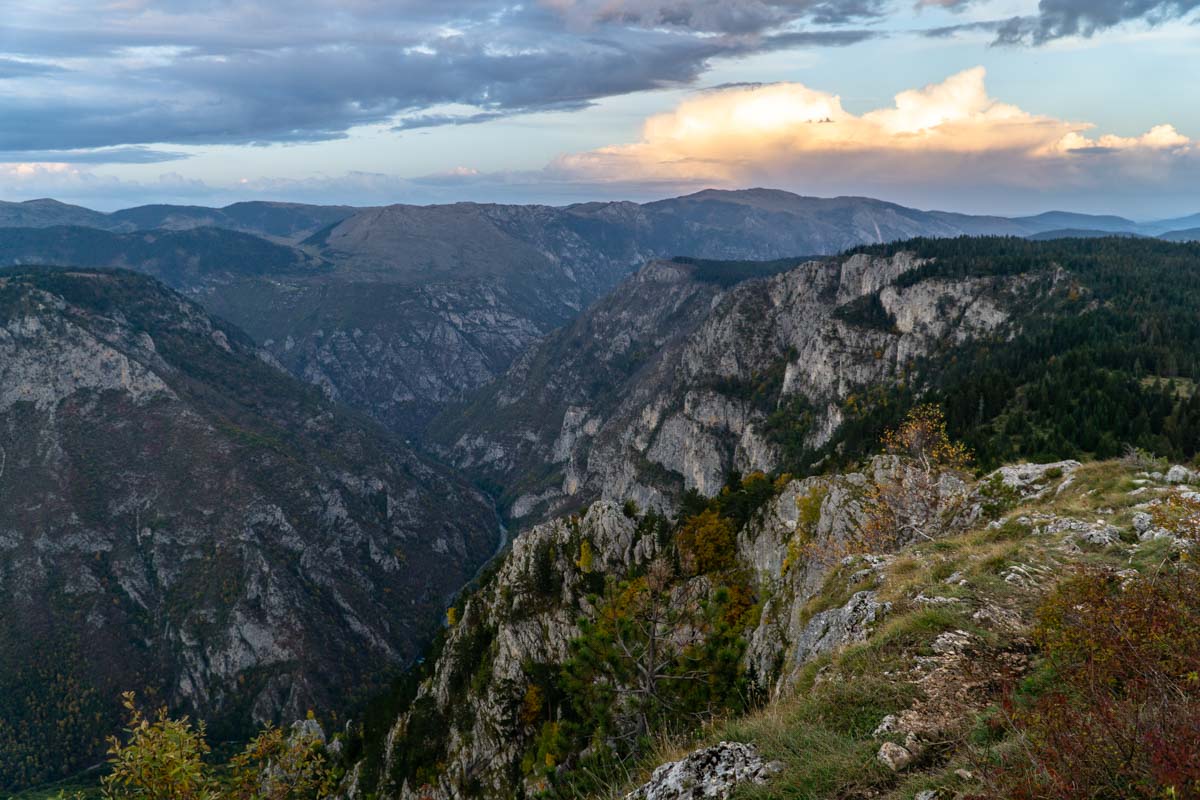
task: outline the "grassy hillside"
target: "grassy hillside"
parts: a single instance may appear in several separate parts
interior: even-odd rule
[[[630,781],[616,783],[594,796],[616,798],[648,777],[650,769],[700,746],[727,740],[752,744],[782,769],[766,787],[740,786],[737,798],[873,798],[1194,797],[1200,792],[1199,713],[1195,669],[1200,663],[1196,512],[1200,509],[1184,488],[1163,483],[1162,466],[1105,460],[1072,471],[1054,470],[1024,494],[1010,493],[1002,513],[949,537],[912,546],[892,555],[868,580],[892,609],[867,640],[808,663],[790,692],[750,714],[710,722],[699,736],[663,740]],[[831,574],[810,605],[813,610],[841,605],[865,563],[849,563]],[[888,743],[906,748],[912,759],[896,770],[879,755]],[[1148,514],[1166,527],[1156,533],[1138,535]]]

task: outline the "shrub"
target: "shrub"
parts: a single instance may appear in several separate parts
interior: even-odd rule
[[[544,693],[538,685],[529,685],[523,697],[518,717],[521,724],[527,727],[533,725],[541,718],[545,703]]]
[[[713,509],[709,509],[685,521],[676,534],[676,541],[684,569],[694,575],[705,574],[730,568],[734,564],[735,552],[735,530],[733,524]]]
[[[727,517],[739,529],[751,520],[757,511],[773,498],[776,493],[775,483],[762,472],[757,471],[751,473],[743,478],[735,472],[731,477],[728,484],[712,502],[721,515]]]
[[[555,544],[548,539],[544,539],[535,546],[532,562],[532,581],[534,592],[544,597],[550,597],[558,594],[561,588],[561,576],[558,571],[555,563],[557,554]]]
[[[989,520],[996,520],[1009,510],[1016,506],[1020,499],[1020,492],[1017,488],[1007,485],[999,474],[996,474],[980,485],[978,492],[982,500],[981,505],[983,516]],[[1053,480],[1062,476],[1061,469],[1046,471],[1046,478]],[[1050,474],[1057,471],[1057,475]]]
[[[577,567],[582,573],[587,574],[591,573],[593,569],[594,553],[590,540],[583,538],[580,544],[580,553],[578,558],[575,563]]]
[[[829,491],[825,485],[817,485],[796,500],[798,515],[796,531],[788,543],[783,565],[783,570],[785,574],[803,558],[811,544],[821,517],[821,509]]]
[[[232,777],[228,800],[311,800],[327,796],[334,788],[334,778],[324,753],[324,742],[314,733],[297,730],[287,735],[281,728],[271,727],[261,733],[247,745],[244,751],[230,762]]]
[[[961,474],[971,462],[971,455],[964,445],[954,441],[948,436],[944,415],[937,405],[923,405],[912,409],[899,427],[887,431],[882,438],[883,451],[897,459],[897,467],[891,475],[875,482],[868,487],[863,505],[864,521],[842,541],[815,542],[809,551],[824,561],[834,561],[853,554],[891,552],[915,540],[932,541],[947,534],[958,524],[965,509],[967,497],[965,492],[946,491],[945,477]]]
[[[1194,544],[1200,544],[1200,500],[1193,496],[1172,495],[1154,508],[1152,514],[1155,524],[1170,531],[1178,537]]]
[[[1036,638],[1044,655],[1047,680],[1030,682],[1036,688],[1033,697],[1017,694],[1003,704],[1010,732],[1021,745],[987,775],[988,797],[1039,798],[1200,798],[1200,574],[1185,566],[1124,582],[1114,574],[1086,570],[1065,581],[1040,608]]]
[[[169,717],[166,708],[161,708],[153,718],[145,717],[136,704],[133,692],[123,695],[123,704],[130,717],[124,743],[116,737],[110,738],[109,758],[110,772],[103,779],[104,795],[113,800],[143,798],[149,800],[218,800],[217,786],[204,761],[209,752],[202,722],[193,726],[186,717],[176,720]]]
[[[328,795],[333,789],[334,775],[325,755],[323,738],[302,728],[289,733],[272,726],[263,731],[224,767],[212,765],[206,759],[210,752],[203,723],[192,725],[188,718],[172,719],[163,707],[152,717],[145,716],[137,707],[133,693],[126,693],[122,700],[130,718],[124,741],[116,737],[110,738],[109,772],[102,780],[105,800],[310,800]]]

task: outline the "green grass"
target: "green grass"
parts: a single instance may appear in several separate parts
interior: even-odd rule
[[[67,797],[73,797],[78,793],[88,800],[94,800],[101,797],[98,775],[93,774],[80,777],[75,777],[50,784],[21,791],[14,794],[0,794],[6,800],[53,800],[61,794]]]

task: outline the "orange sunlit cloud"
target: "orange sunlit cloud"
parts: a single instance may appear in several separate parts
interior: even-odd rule
[[[1197,156],[1196,144],[1169,125],[1159,125],[1140,137],[1090,136],[1091,125],[1033,114],[989,96],[983,67],[952,75],[943,82],[897,94],[893,106],[857,115],[844,109],[839,97],[795,83],[723,88],[692,97],[673,110],[647,119],[641,141],[559,158],[553,167],[563,173],[593,180],[702,182],[721,185],[740,185],[766,179],[819,182],[867,175],[877,182],[921,182],[977,180],[1029,187],[1063,180],[1085,182],[1094,171],[1114,169],[1114,164],[1098,164],[1096,159],[1107,155],[1120,161],[1116,167],[1143,170],[1166,157]]]

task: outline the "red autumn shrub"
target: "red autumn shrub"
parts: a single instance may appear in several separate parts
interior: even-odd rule
[[[1065,581],[1040,609],[1036,638],[1047,662],[1037,684],[1045,688],[1031,696],[1013,696],[1004,702],[1005,718],[1017,744],[1009,756],[986,775],[987,797],[1034,798],[1200,798],[1200,573],[1183,565],[1129,581],[1107,572],[1084,571]]]

